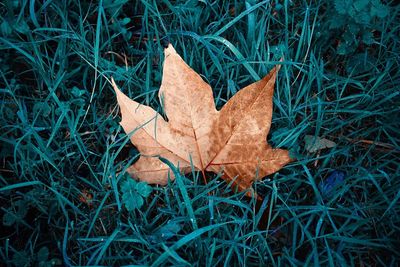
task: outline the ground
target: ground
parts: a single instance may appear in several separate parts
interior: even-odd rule
[[[400,215],[400,118],[400,70],[399,7],[390,1],[369,0],[301,1],[134,1],[119,0],[81,1],[56,1],[7,1],[0,5],[0,70],[1,120],[0,216],[2,220],[0,243],[0,263],[11,266],[46,265],[202,265],[210,266],[309,265],[390,265],[399,265]],[[163,48],[170,42],[188,63],[211,85],[218,108],[241,88],[257,80],[283,59],[275,90],[273,119],[268,141],[272,146],[288,149],[296,160],[278,172],[255,184],[254,189],[264,199],[257,201],[233,190],[217,175],[207,172],[207,183],[195,172],[165,186],[146,187],[145,195],[124,172],[140,155],[119,125],[120,117],[114,92],[108,80],[112,75],[127,96],[162,112],[157,95],[162,75]]]

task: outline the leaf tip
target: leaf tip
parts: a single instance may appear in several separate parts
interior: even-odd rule
[[[112,78],[114,77],[111,77],[111,83],[113,87],[113,88],[116,92],[120,90],[119,89],[115,82],[116,81]]]
[[[279,63],[275,66],[276,72],[276,73],[279,72],[280,68],[281,68],[282,64],[284,61],[284,57],[282,56],[279,61]]]
[[[166,57],[172,54],[176,54],[176,50],[174,48],[171,43],[169,44],[168,44],[167,48],[164,49],[164,53],[165,57]]]
[[[117,97],[122,94],[123,94],[115,82],[116,81],[112,78],[114,77],[111,77],[111,83],[114,90],[117,96]]]

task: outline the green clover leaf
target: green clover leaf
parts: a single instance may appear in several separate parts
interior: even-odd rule
[[[123,203],[126,207],[128,211],[132,211],[136,209],[138,209],[142,207],[144,203],[144,198],[148,197],[152,191],[152,189],[147,183],[143,182],[137,182],[134,180],[130,178],[129,178],[125,181],[124,181],[121,187],[122,195],[122,201]]]

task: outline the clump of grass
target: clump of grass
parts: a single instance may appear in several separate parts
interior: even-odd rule
[[[216,1],[212,3],[201,1],[134,2],[105,0],[95,3],[63,0],[43,3],[35,1],[7,2],[1,5],[0,37],[1,151],[0,193],[2,226],[0,257],[3,263],[17,266],[46,264],[65,265],[240,265],[396,265],[399,261],[400,189],[399,84],[399,7],[386,3],[391,16],[384,20],[371,21],[367,28],[372,30],[374,42],[362,43],[344,55],[337,40],[330,35],[331,13],[329,0],[310,4],[300,1]],[[204,184],[196,172],[164,187],[156,187],[141,207],[128,211],[122,201],[121,186],[126,178],[124,172],[139,156],[118,124],[119,119],[114,94],[106,78],[113,76],[129,96],[160,111],[157,93],[162,75],[163,46],[171,41],[181,55],[214,89],[216,104],[220,107],[239,89],[267,73],[280,59],[284,58],[275,91],[273,123],[269,140],[275,146],[288,148],[298,160],[278,173],[255,185],[257,192],[265,198],[260,202],[246,199],[242,193],[235,193],[216,175],[209,174],[209,182]],[[305,149],[304,135],[318,136],[336,142],[336,147],[311,153]],[[320,188],[336,172],[344,173],[343,179],[326,191]],[[334,31],[344,32],[349,30],[344,26]]]

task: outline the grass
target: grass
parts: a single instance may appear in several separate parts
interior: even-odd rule
[[[197,1],[116,1],[108,0],[78,3],[67,0],[42,2],[25,0],[20,2],[6,1],[0,5],[1,18],[0,33],[1,157],[0,194],[2,222],[0,244],[0,259],[5,266],[37,265],[112,266],[125,265],[200,265],[213,266],[308,265],[351,266],[374,265],[395,266],[399,264],[400,228],[400,163],[399,104],[400,66],[399,7],[389,1],[390,16],[382,20],[374,19],[367,26],[376,41],[371,44],[359,43],[345,54],[337,52],[342,36],[352,25],[333,29],[330,24],[335,15],[332,1]],[[217,106],[221,106],[241,88],[263,77],[283,56],[284,60],[276,85],[273,120],[269,141],[273,146],[288,148],[298,160],[255,185],[256,191],[265,198],[260,203],[246,198],[243,193],[235,193],[216,175],[210,174],[206,185],[196,172],[164,187],[156,187],[140,209],[128,211],[122,202],[121,183],[127,179],[124,170],[138,158],[138,154],[119,125],[119,115],[114,94],[107,78],[113,76],[126,94],[140,102],[161,111],[157,95],[162,75],[163,48],[169,41],[185,59],[212,87]],[[318,136],[335,142],[337,146],[311,153],[306,150],[304,135]],[[320,188],[330,175],[344,172],[344,180],[328,192]]]

